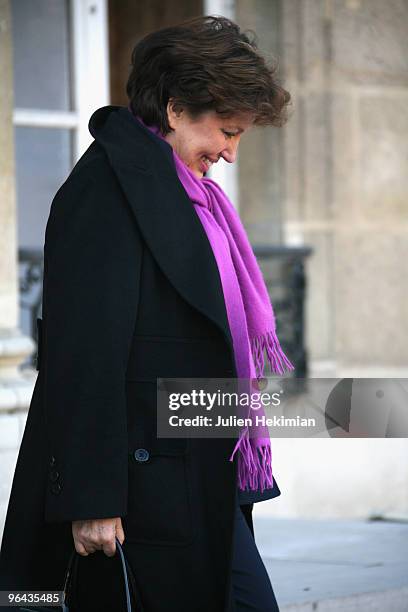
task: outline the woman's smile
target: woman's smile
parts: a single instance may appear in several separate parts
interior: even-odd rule
[[[170,100],[167,108],[169,124],[172,129],[165,137],[180,158],[198,178],[202,178],[221,157],[229,163],[233,163],[236,159],[238,147],[242,133],[253,125],[253,115],[249,113],[242,113],[226,118],[219,115],[213,110],[204,112],[196,118],[191,117],[186,110],[175,111]]]
[[[207,156],[205,156],[205,155],[200,158],[201,166],[200,170],[203,174],[204,173],[208,172],[212,165],[218,161],[218,159],[214,160],[212,160]]]

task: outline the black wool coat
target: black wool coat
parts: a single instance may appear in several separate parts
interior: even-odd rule
[[[90,120],[90,130],[95,139],[53,199],[45,236],[43,301],[39,369],[14,476],[0,555],[0,590],[61,590],[66,566],[73,544],[70,521],[121,516],[125,534],[124,547],[134,573],[137,587],[138,612],[230,612],[231,600],[231,564],[237,481],[236,459],[229,461],[236,439],[168,439],[156,437],[156,377],[236,377],[232,343],[217,266],[202,225],[176,174],[170,146],[156,138],[133,118],[126,108],[110,106],[97,110]],[[92,593],[93,601],[82,609],[120,612],[123,599],[118,560],[99,551],[79,560],[79,579],[82,602]]]

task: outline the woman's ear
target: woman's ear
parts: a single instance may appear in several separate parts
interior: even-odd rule
[[[171,129],[175,130],[179,122],[183,112],[183,110],[174,103],[174,99],[170,98],[167,105],[167,115],[169,126]]]

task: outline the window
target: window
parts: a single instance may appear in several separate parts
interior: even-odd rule
[[[23,268],[30,270],[30,263],[37,262],[43,248],[45,228],[52,198],[92,139],[88,131],[89,117],[95,109],[109,103],[109,74],[106,0],[11,0],[13,51],[15,155],[19,256]],[[22,293],[23,303],[20,325],[25,333],[33,335],[34,308],[40,282],[35,274],[23,272]]]

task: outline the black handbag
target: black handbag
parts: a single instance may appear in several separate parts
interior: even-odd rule
[[[72,587],[72,578],[79,556],[74,547],[67,567],[64,580],[63,593],[63,602],[57,606],[39,607],[20,607],[15,609],[21,612],[49,612],[53,610],[58,610],[61,612],[69,612],[69,607],[66,602],[70,587]],[[133,592],[136,593],[134,578],[128,563],[126,559],[121,545],[117,537],[116,539],[116,547],[120,557],[125,585],[126,605],[127,612],[132,612],[132,606],[129,585],[131,584],[133,588]],[[138,611],[143,612],[143,610],[139,604]],[[133,609],[133,612],[137,611]]]

